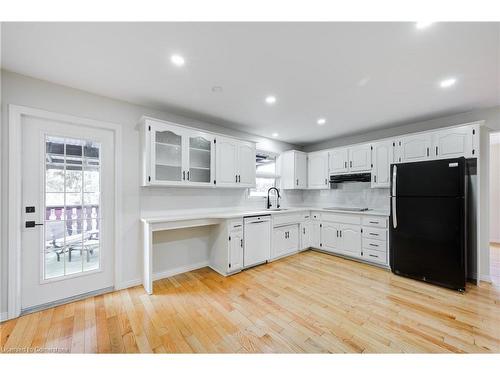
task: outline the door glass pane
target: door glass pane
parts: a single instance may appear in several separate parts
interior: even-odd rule
[[[204,138],[205,137],[189,137],[189,155],[190,173],[189,180],[193,182],[204,182],[209,183],[211,182],[210,177],[211,153],[212,141]]]
[[[100,212],[100,144],[86,140],[46,136],[45,190],[45,209],[44,268],[44,279],[48,279],[100,269],[100,260],[99,241],[93,241],[92,246],[92,251],[88,251],[88,242],[97,229]]]
[[[182,167],[182,137],[170,131],[157,131],[155,134],[155,166],[156,180],[162,181],[181,181]]]

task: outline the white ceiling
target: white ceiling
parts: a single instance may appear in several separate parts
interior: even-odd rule
[[[306,144],[412,121],[500,104],[500,23],[438,23],[420,31],[411,23],[4,23],[2,33],[2,64],[8,70],[158,109],[168,110],[267,137],[277,132],[280,140],[298,144]],[[180,69],[169,62],[173,52],[183,55],[187,63]],[[444,90],[439,87],[439,81],[452,76],[458,79],[456,86]],[[277,96],[277,103],[270,107],[263,100],[269,93]],[[315,124],[318,117],[325,117],[328,123],[321,127]],[[213,85],[222,87],[222,92],[212,92]]]

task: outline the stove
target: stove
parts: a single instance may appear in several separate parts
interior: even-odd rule
[[[334,210],[345,211],[358,212],[362,212],[370,210],[369,208],[353,207],[330,207],[326,208],[322,208],[325,210]]]

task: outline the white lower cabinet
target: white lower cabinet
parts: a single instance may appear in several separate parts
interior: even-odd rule
[[[279,258],[284,256],[299,251],[299,224],[294,224],[278,227],[273,228],[273,241],[272,258],[274,259]]]
[[[300,247],[302,250],[307,249],[312,246],[312,227],[313,223],[309,220],[307,220],[300,224]]]
[[[361,227],[354,225],[346,225],[344,224],[340,226],[340,251],[345,254],[351,256],[359,256],[361,252]]]
[[[230,272],[235,272],[241,270],[243,267],[243,227],[233,228],[230,232],[230,236],[229,243],[230,241],[229,250],[229,267]]]

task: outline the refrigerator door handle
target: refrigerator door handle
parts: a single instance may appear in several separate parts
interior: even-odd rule
[[[395,165],[393,166],[392,183],[392,196],[396,197],[396,191],[397,191],[396,187],[397,179],[397,166]]]
[[[392,197],[392,214],[393,228],[396,229],[397,227],[397,218],[396,201],[396,197]]]

